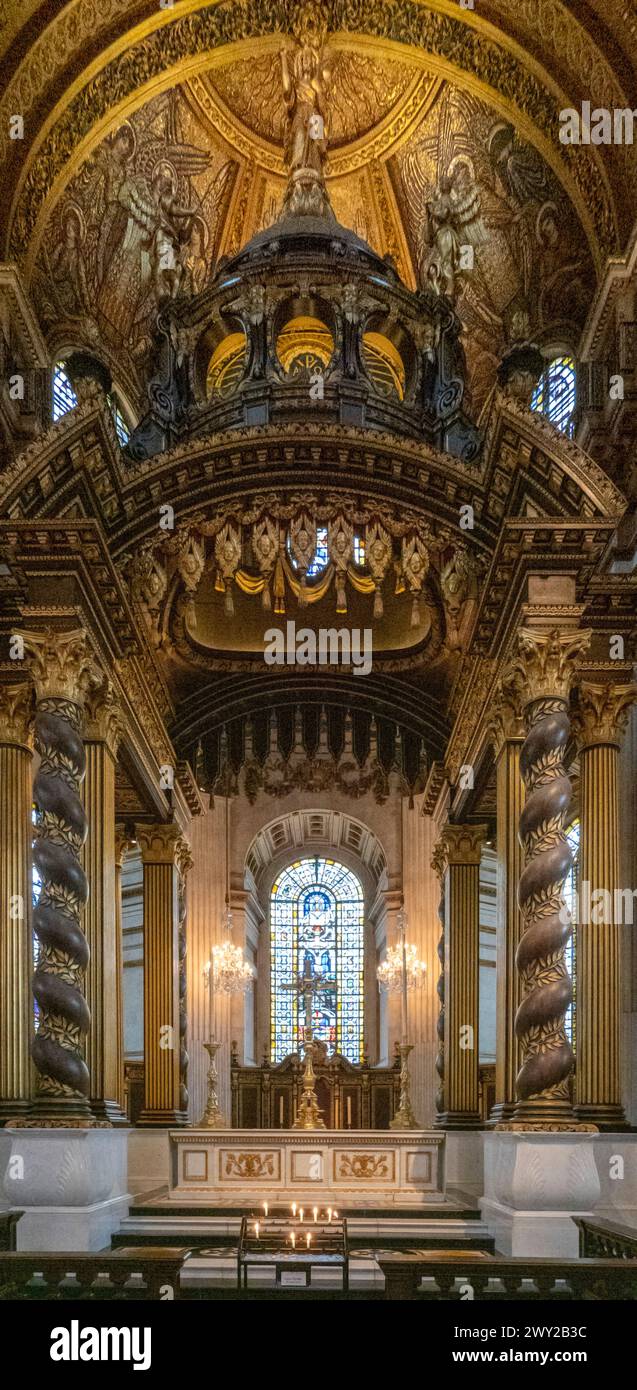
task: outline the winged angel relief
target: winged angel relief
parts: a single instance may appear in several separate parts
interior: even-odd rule
[[[127,349],[133,360],[144,356],[150,344],[153,317],[161,301],[181,294],[194,295],[204,287],[232,173],[230,162],[211,171],[211,154],[180,137],[173,106],[162,112],[165,136],[156,122],[124,122],[97,150],[69,187],[55,220],[52,252],[45,245],[39,261],[36,290],[45,324],[72,327],[75,335],[91,342],[103,334],[115,349]]]

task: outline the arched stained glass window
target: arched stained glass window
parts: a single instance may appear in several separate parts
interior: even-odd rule
[[[312,1005],[312,1025],[314,1038],[326,1044],[328,1050],[341,1052],[351,1063],[360,1063],[363,1047],[363,967],[364,903],[360,882],[352,871],[332,859],[317,857],[299,860],[288,866],[277,878],[272,889],[270,911],[271,953],[271,1060],[277,1064],[292,1052],[301,1051],[305,1018],[303,1000],[287,987],[309,968],[313,974],[325,976],[334,986],[314,997]]]
[[[55,364],[53,376],[52,418],[55,423],[66,413],[78,405],[77,397],[62,361]]]
[[[531,409],[543,413],[558,429],[569,437],[573,435],[573,418],[576,402],[576,375],[574,359],[570,356],[566,355],[554,358],[546,367],[534,392],[531,403]]]

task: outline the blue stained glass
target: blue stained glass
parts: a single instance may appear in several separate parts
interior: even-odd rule
[[[291,1052],[300,1051],[305,1018],[303,1001],[285,986],[292,984],[308,964],[312,974],[321,974],[334,982],[334,987],[314,996],[312,1011],[313,1036],[326,1044],[329,1051],[337,1050],[354,1063],[360,1062],[363,1046],[363,950],[364,906],[361,885],[352,871],[333,859],[316,857],[295,861],[280,874],[272,889],[270,914],[271,936],[271,1056],[273,1062],[280,1062]]]

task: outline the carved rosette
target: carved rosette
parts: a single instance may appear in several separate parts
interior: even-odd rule
[[[445,1108],[444,1093],[445,1052],[444,1045],[445,1017],[445,982],[444,978],[445,958],[445,909],[444,880],[447,858],[444,844],[441,839],[435,847],[432,857],[432,866],[439,880],[440,886],[440,898],[437,912],[440,924],[440,934],[437,946],[437,953],[440,967],[437,985],[439,1008],[437,1023],[437,1037],[438,1047],[435,1063],[435,1068],[438,1078],[438,1086],[435,1103],[437,1113],[442,1114]]]
[[[512,1127],[548,1129],[576,1128],[571,1105],[569,1080],[574,1058],[565,1029],[565,1016],[572,1000],[572,986],[565,960],[565,951],[572,929],[563,896],[563,887],[573,861],[565,833],[571,800],[571,784],[564,765],[564,753],[570,738],[568,696],[576,661],[588,646],[591,634],[556,629],[549,633],[523,629],[519,635],[516,667],[526,683],[525,710],[527,733],[519,759],[527,795],[520,819],[519,836],[526,860],[517,891],[523,930],[515,959],[524,991],[514,1026],[524,1058],[517,1080],[517,1102]]]
[[[34,798],[38,813],[33,861],[41,882],[41,891],[33,913],[33,927],[39,945],[32,989],[39,1009],[39,1021],[31,1052],[38,1072],[38,1113],[45,1123],[57,1116],[62,1123],[93,1124],[87,1101],[90,1083],[89,1072],[82,1056],[83,1039],[89,1028],[90,1016],[83,992],[83,980],[90,952],[80,923],[88,895],[88,882],[79,858],[89,828],[78,790],[85,774],[85,753],[81,733],[84,699],[94,665],[83,629],[64,633],[23,634],[26,650],[30,653],[37,700],[34,743],[41,760],[34,782]]]

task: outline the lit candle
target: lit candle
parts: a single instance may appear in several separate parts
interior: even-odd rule
[[[315,1223],[317,1222],[318,1218],[318,1207],[315,1206],[313,1209],[313,1218]]]
[[[311,1234],[309,1231],[306,1235],[306,1247],[309,1251],[310,1248],[311,1240]]]
[[[255,1233],[258,1240],[259,1237],[259,1223],[257,1220],[255,1223]]]
[[[299,1219],[301,1223],[303,1223],[304,1215],[304,1209],[301,1207],[299,1210]]]
[[[283,1129],[284,1121],[284,1099],[282,1093],[279,1098],[279,1127]]]
[[[296,1237],[294,1232],[293,1230],[290,1234],[291,1244],[292,1244],[292,1248],[295,1249],[295,1243]]]
[[[338,1212],[335,1208],[333,1212],[334,1219],[338,1219]]]
[[[352,1113],[351,1110],[351,1096],[347,1095],[347,1122],[348,1128],[351,1128]]]
[[[331,1223],[332,1217],[332,1208],[328,1206],[328,1223]]]
[[[293,1217],[296,1218],[297,1209],[297,1205],[294,1201],[291,1208]]]
[[[266,1218],[268,1217],[268,1213],[269,1209],[267,1201],[263,1203],[264,1214]]]

